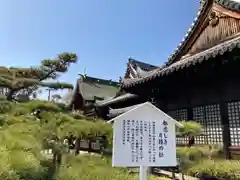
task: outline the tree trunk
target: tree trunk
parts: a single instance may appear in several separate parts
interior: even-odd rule
[[[16,91],[12,89],[8,89],[10,90],[8,91],[6,99],[9,101],[12,101],[13,100],[13,96],[15,92]]]
[[[52,161],[54,165],[56,165],[57,155],[54,151],[53,156],[53,157]]]
[[[78,155],[80,151],[80,142],[81,138],[77,137],[75,143],[75,155]]]

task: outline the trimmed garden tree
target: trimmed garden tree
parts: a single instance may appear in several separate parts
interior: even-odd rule
[[[77,55],[73,53],[63,53],[58,55],[56,59],[47,59],[41,61],[41,65],[38,67],[17,68],[11,67],[10,68],[4,67],[0,67],[0,87],[4,87],[9,89],[7,96],[7,100],[11,101],[15,99],[15,97],[19,92],[24,91],[30,91],[30,94],[35,89],[40,86],[55,89],[62,89],[66,88],[71,89],[74,87],[72,85],[67,83],[53,82],[48,81],[55,80],[59,77],[61,73],[65,73],[68,69],[71,64],[77,62]]]
[[[192,121],[182,121],[181,123],[184,125],[183,128],[177,128],[177,135],[181,137],[188,137],[188,147],[187,147],[181,150],[184,152],[179,152],[178,154],[180,155],[179,164],[180,171],[182,172],[182,179],[184,180],[184,173],[186,169],[187,169],[196,163],[196,159],[195,161],[189,157],[191,153],[190,154],[191,150],[194,152],[195,150],[197,154],[201,154],[197,149],[190,149],[190,147],[194,145],[195,141],[195,137],[201,135],[202,133],[202,127],[199,123]]]

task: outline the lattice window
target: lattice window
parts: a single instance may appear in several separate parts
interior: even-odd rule
[[[231,143],[232,146],[240,146],[240,101],[236,102],[232,102],[228,103],[228,115],[230,131]]]
[[[83,148],[89,148],[89,144],[87,140],[81,140],[80,143],[80,147]]]
[[[180,120],[188,120],[188,114],[187,109],[178,109],[180,110],[169,111],[168,114],[169,115],[173,118],[179,121]],[[185,138],[181,137],[177,137],[176,139],[176,143],[179,145],[183,144],[187,144],[188,143],[188,139],[186,136]]]
[[[223,144],[223,134],[221,122],[220,110],[220,106],[219,104],[215,104],[213,105],[209,105],[205,106],[205,111],[207,127],[206,130],[208,142],[208,144]]]
[[[91,148],[95,150],[99,150],[100,148],[100,144],[96,142],[92,142],[94,143],[91,143]]]
[[[4,95],[4,88],[1,87],[0,90],[0,94],[3,95]]]
[[[205,110],[204,106],[199,106],[201,107],[197,107],[193,108],[193,120],[202,125],[203,129],[203,133],[206,134],[206,127],[205,114]],[[197,136],[195,139],[195,143],[198,144],[206,144],[207,138],[206,140],[206,136]]]
[[[220,112],[220,105],[218,104],[213,104],[215,105],[210,105],[193,108],[193,120],[194,120],[203,126],[203,133],[206,135],[196,137],[196,144],[222,144],[223,142],[223,138],[221,121]]]
[[[178,109],[180,110],[176,110],[176,115],[175,119],[178,120],[188,120],[188,114],[187,109]]]

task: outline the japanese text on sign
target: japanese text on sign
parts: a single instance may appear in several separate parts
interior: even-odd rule
[[[113,166],[120,167],[152,166],[174,166],[177,164],[176,157],[176,142],[175,125],[179,123],[173,119],[166,114],[149,103],[144,103],[143,105],[139,106],[135,109],[129,111],[120,116],[113,119],[114,123],[113,146]]]
[[[131,156],[132,162],[138,162],[144,158],[148,158],[148,160],[151,164],[151,162],[155,163],[156,161],[156,155],[160,158],[164,157],[164,149],[167,144],[168,140],[168,125],[167,121],[163,121],[162,126],[162,130],[157,136],[156,133],[156,122],[152,121],[146,122],[148,121],[134,120],[123,120],[122,126],[123,133],[122,144],[126,146],[126,143],[130,143],[131,147]],[[148,157],[143,157],[143,142],[145,138],[147,138],[148,144]],[[157,150],[158,147],[158,152]]]

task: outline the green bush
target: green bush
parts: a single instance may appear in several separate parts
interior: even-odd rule
[[[192,148],[184,147],[178,147],[177,150],[177,156],[181,159],[186,159],[186,158],[192,161],[198,161],[202,159],[203,158],[203,154],[201,150],[200,150],[196,147],[190,147]]]
[[[15,104],[13,102],[5,101],[0,101],[0,114],[5,114],[11,112],[14,108]]]
[[[98,156],[84,155],[83,155],[75,157],[73,156],[67,156],[65,159],[65,163],[60,168],[56,176],[56,180],[68,180],[66,179],[73,180],[122,180],[139,180],[138,175],[134,175],[129,173],[130,172],[126,169],[120,168],[113,168],[111,164],[111,159],[106,158],[102,159]],[[150,177],[151,180],[153,179],[158,180],[168,180],[168,178],[161,177],[157,178]]]
[[[68,179],[75,180],[79,180],[81,177],[81,180],[96,180],[94,179],[103,180],[117,180],[130,179],[129,175],[125,173],[123,173],[119,170],[111,167],[111,160],[109,159],[104,159],[104,160],[96,156],[83,155],[75,157],[71,156],[66,157],[65,164],[66,165],[61,166],[60,170],[58,172],[56,180],[64,180]]]
[[[30,113],[32,112],[28,109],[21,106],[17,106],[12,110],[11,114],[15,116],[25,115]]]
[[[198,123],[194,121],[181,121],[180,123],[184,125],[183,128],[176,128],[177,134],[180,136],[190,135],[190,134],[195,136],[198,135],[202,134],[202,130],[203,130],[201,125]]]
[[[73,112],[69,113],[70,116],[76,119],[83,119],[84,117],[82,113],[77,111],[71,111]]]
[[[60,108],[62,112],[70,112],[71,111],[71,107],[63,103],[56,103],[56,105]]]
[[[4,125],[6,121],[6,116],[8,116],[4,114],[0,114],[0,126],[3,126]]]
[[[5,118],[5,124],[9,126],[13,124],[25,122],[27,122],[27,117],[25,116],[20,116],[6,115]]]
[[[205,145],[203,146],[198,146],[197,148],[203,152],[204,157],[208,158],[211,157],[213,159],[224,159],[223,147],[218,145]]]
[[[29,152],[21,151],[17,150],[19,151],[11,151],[9,156],[11,163],[11,167],[21,179],[38,179],[40,180],[45,171],[44,167],[42,167],[40,163],[41,161],[33,154]]]
[[[188,169],[187,173],[192,176],[199,177],[204,174],[205,175],[217,177],[220,180],[240,180],[240,173],[239,175],[240,169],[240,162],[238,161],[217,160],[215,161],[209,160],[205,160],[203,161],[197,165],[193,166],[192,168]]]
[[[121,169],[111,168],[111,159],[106,159],[104,160],[99,157],[79,156],[78,157],[72,156],[67,157],[56,173],[52,161],[47,161],[47,157],[44,157],[41,153],[44,148],[50,148],[50,140],[56,137],[56,136],[61,139],[65,136],[71,133],[76,136],[80,136],[84,139],[93,138],[93,139],[97,136],[106,136],[109,141],[109,145],[111,146],[112,140],[112,125],[106,123],[100,120],[88,120],[83,117],[75,118],[69,114],[64,112],[64,108],[54,103],[39,101],[31,101],[24,103],[15,103],[4,101],[2,101],[1,111],[5,113],[0,115],[0,143],[0,179],[7,180],[24,180],[31,179],[35,180],[50,179],[54,176],[59,180],[73,179],[93,180],[91,179],[116,180],[121,179],[138,180],[137,176],[130,175],[128,171]],[[37,118],[29,113],[37,109],[43,110],[40,114],[40,121],[37,121]]]
[[[33,100],[25,103],[21,103],[22,107],[26,108],[29,112],[32,112],[36,110],[37,109],[44,110],[42,111],[55,112],[59,112],[62,110],[53,102],[43,101]]]
[[[0,95],[0,101],[6,101],[6,96],[4,95]]]

